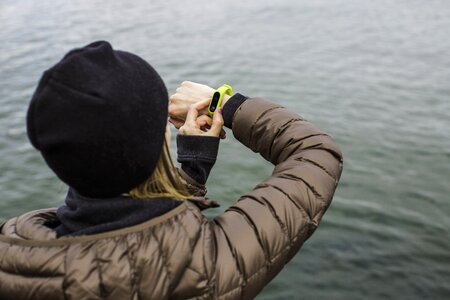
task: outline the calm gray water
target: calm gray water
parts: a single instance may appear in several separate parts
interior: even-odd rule
[[[196,81],[215,86],[227,82],[243,94],[270,98],[294,110],[335,137],[343,150],[345,161],[343,177],[332,204],[318,230],[300,252],[256,299],[450,299],[450,0],[333,0],[305,1],[295,0],[263,1],[179,1],[169,0],[147,1],[30,1],[0,0],[0,188],[2,192],[0,203],[0,221],[32,209],[61,205],[66,189],[54,176],[28,142],[25,129],[25,114],[30,97],[42,72],[60,59],[69,50],[99,39],[109,40],[115,48],[134,52],[148,60],[161,74],[172,93],[182,80]],[[246,191],[270,174],[271,166],[235,140],[229,131],[229,138],[222,142],[218,161],[209,180],[210,197],[221,200],[222,208],[211,212],[209,216],[219,213]]]

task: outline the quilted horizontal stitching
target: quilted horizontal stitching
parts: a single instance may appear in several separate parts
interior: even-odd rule
[[[318,193],[316,189],[305,180],[303,178],[290,174],[280,174],[280,175],[275,177],[275,178],[279,178],[297,181],[302,181],[311,191],[320,202],[325,202],[325,201],[322,196]],[[287,197],[287,194],[286,195]]]
[[[323,146],[323,142],[319,142],[319,143],[314,144],[306,147],[302,149],[302,152],[312,149],[314,149],[326,151],[328,152],[340,162],[342,163],[343,161],[342,156],[337,152],[333,150],[335,149],[325,148]],[[330,137],[330,136],[326,134],[321,134],[328,137],[329,139]]]
[[[252,229],[257,239],[258,243],[262,250],[266,261],[269,261],[269,255],[268,250],[263,247],[263,243],[259,234],[256,228],[257,227],[251,219],[250,217],[245,211],[238,207],[231,207],[227,210],[229,211],[233,211],[239,214],[241,214],[246,221]]]
[[[279,224],[287,240],[289,240],[289,236],[287,230],[286,224],[283,223],[281,219],[277,214],[275,210],[271,204],[270,203],[270,202],[263,198],[261,198],[262,204],[267,206],[272,215],[276,220]],[[248,197],[251,199],[253,199],[253,197]],[[258,202],[260,202],[259,199]]]
[[[276,186],[267,184],[268,183],[264,183],[264,185],[259,185],[262,186],[266,186],[271,187],[279,191],[287,197],[300,211],[303,216],[309,221],[311,221],[311,217],[308,214],[303,206],[299,204],[295,201],[284,191],[280,188]]]
[[[280,126],[279,127],[270,144],[272,144],[271,145],[269,149],[268,157],[272,157],[272,151],[275,143],[274,142],[289,126],[292,123],[299,121],[304,121],[300,118],[294,118],[296,119],[291,119]],[[304,139],[300,139],[300,141],[302,140]],[[286,148],[286,144],[285,147],[283,148]]]
[[[253,274],[247,278],[246,282],[248,282],[250,281],[256,276],[260,273],[268,268],[268,265],[264,265],[266,266],[262,267],[257,271]],[[219,297],[222,297],[235,291],[236,289],[243,288],[246,286],[244,285],[239,285],[239,286],[234,288],[219,295]],[[287,252],[290,250],[291,246],[292,243],[290,243],[288,247],[275,256],[274,255],[273,261],[274,261],[280,256],[286,252]],[[293,241],[296,240],[295,238]]]
[[[333,175],[332,173],[327,170],[327,169],[316,162],[306,158],[300,157],[298,158],[297,158],[294,160],[305,162],[311,163],[313,165],[321,169],[335,181],[337,181],[337,180]]]
[[[9,271],[2,269],[0,269],[0,277],[2,272],[3,273],[9,275],[20,277],[33,279],[40,278],[48,278],[53,279],[62,278],[66,275],[64,274],[59,274],[55,275],[49,274],[35,274],[35,273],[31,275],[21,274],[13,273]]]
[[[255,120],[250,129],[250,138],[251,140],[249,142],[250,145],[253,145],[252,141],[253,137],[253,133],[255,124],[265,115],[271,111],[276,109],[283,108],[285,108],[282,106],[276,106],[268,109],[261,113],[259,117]],[[251,147],[254,148],[254,146]]]

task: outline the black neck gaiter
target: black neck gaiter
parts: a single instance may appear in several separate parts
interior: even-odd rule
[[[64,205],[58,208],[57,212],[57,216],[61,224],[55,228],[58,237],[69,235],[73,236],[94,234],[118,229],[139,224],[146,221],[164,214],[181,204],[183,202],[170,198],[136,199],[124,196],[119,196],[111,198],[93,198],[85,197],[79,194],[73,189],[69,189]]]

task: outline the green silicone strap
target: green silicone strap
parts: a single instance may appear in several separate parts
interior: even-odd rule
[[[213,95],[216,93],[219,93],[220,95],[218,102],[216,106],[216,109],[220,107],[221,107],[222,101],[225,94],[232,96],[232,88],[230,85],[224,84],[223,85],[216,89],[216,90]],[[213,112],[210,110],[211,104],[213,97],[212,98],[208,107],[208,111],[211,117],[213,117],[214,112]]]

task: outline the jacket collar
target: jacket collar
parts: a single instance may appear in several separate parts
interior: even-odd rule
[[[70,187],[65,201],[65,205],[59,207],[56,214],[61,224],[55,228],[58,236],[71,235],[79,235],[94,234],[118,229],[135,225],[162,215],[173,209],[182,203],[182,202],[172,198],[136,199],[125,196],[120,196],[108,198],[96,198],[86,197],[80,194],[75,190]]]
[[[53,208],[42,209],[28,212],[18,217],[13,218],[0,225],[0,240],[9,241],[15,243],[23,242],[37,245],[58,244],[66,244],[66,242],[77,242],[81,240],[88,240],[105,238],[142,230],[150,226],[161,223],[187,210],[193,211],[192,212],[220,206],[216,201],[203,197],[192,197],[182,205],[179,206],[162,215],[136,225],[120,229],[102,233],[85,236],[72,237],[61,239],[57,239],[55,228],[62,225],[56,214],[57,209]]]
[[[93,234],[110,231],[135,225],[152,219],[168,212],[182,203],[181,201],[171,198],[157,198],[137,200],[126,196],[119,196],[111,198],[93,198],[82,196],[75,190],[70,187],[65,201],[65,205],[57,209],[57,216],[61,224],[55,228],[58,237],[66,235],[78,235]],[[201,210],[213,207],[218,207],[219,205],[216,201],[208,199],[204,197],[191,197],[188,201],[192,202]]]

